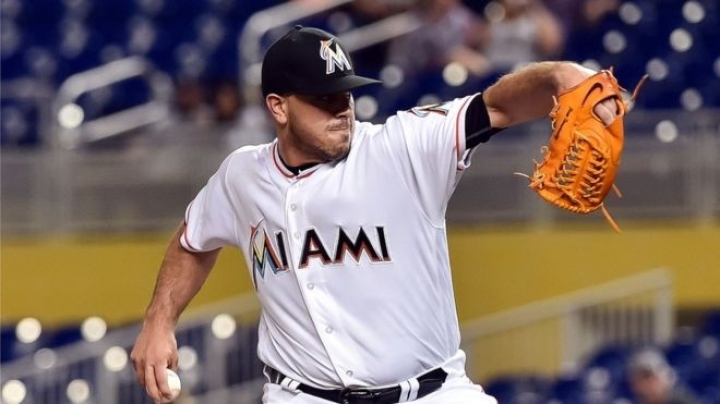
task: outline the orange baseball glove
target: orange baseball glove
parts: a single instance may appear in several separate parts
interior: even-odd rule
[[[620,87],[611,70],[602,70],[554,99],[555,105],[549,115],[552,121],[552,133],[548,145],[541,148],[545,158],[539,163],[535,160],[535,170],[531,176],[520,174],[529,178],[529,186],[543,199],[554,205],[572,212],[586,214],[601,209],[605,217],[614,229],[620,233],[619,228],[602,203],[612,187],[620,197],[619,191],[614,185],[618,168],[620,164],[624,141],[623,117],[628,111],[628,104],[633,101],[647,78],[647,75],[639,82],[629,100],[623,98],[624,89]],[[614,99],[617,106],[617,116],[608,126],[596,114],[595,107],[607,99]]]

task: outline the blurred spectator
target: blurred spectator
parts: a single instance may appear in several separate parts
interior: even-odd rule
[[[199,80],[191,78],[180,78],[175,89],[175,109],[180,120],[185,121],[189,121],[196,124],[203,125],[209,124],[213,118],[213,114],[211,106],[207,102],[207,96],[206,91],[203,85]]]
[[[241,110],[239,115],[233,126],[226,130],[226,143],[231,150],[246,145],[257,145],[267,143],[271,141],[275,138],[274,130],[270,121],[269,116],[264,108],[264,104],[260,105],[256,104],[249,104]]]
[[[635,353],[629,361],[628,378],[629,385],[634,397],[635,402],[639,404],[698,404],[701,402],[691,392],[683,387],[678,381],[674,371],[661,352],[654,349],[644,349]]]
[[[401,12],[410,10],[417,6],[421,0],[354,0],[352,6],[353,11],[361,16],[370,20],[375,20],[391,16]]]
[[[480,36],[481,24],[479,18],[459,0],[420,0],[417,4],[416,11],[422,22],[421,28],[407,35],[397,38],[391,42],[388,51],[387,64],[397,66],[408,76],[412,77],[427,71],[439,70],[451,62],[458,62],[465,66],[467,70],[479,75],[485,73],[487,69],[487,63],[483,55],[472,49],[477,47],[477,40]]]
[[[488,4],[485,12],[488,23],[483,40],[484,44],[484,51],[493,71],[498,72],[507,72],[530,62],[557,58],[561,53],[564,46],[562,25],[556,16],[539,0],[499,0]]]
[[[223,79],[215,87],[212,98],[212,103],[214,111],[214,123],[213,128],[219,135],[223,136],[227,145],[231,149],[247,145],[256,145],[271,142],[274,138],[274,133],[263,104],[245,104],[240,87],[234,79]]]
[[[563,26],[566,35],[571,35],[580,31],[586,31],[593,30],[603,19],[607,15],[616,11],[620,5],[620,0],[543,0],[549,9],[558,17]]]
[[[213,94],[213,105],[215,117],[215,122],[222,124],[224,123],[235,122],[239,116],[243,105],[238,84],[233,80],[228,80],[226,79],[219,82]]]

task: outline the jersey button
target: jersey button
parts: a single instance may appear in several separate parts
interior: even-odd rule
[[[292,204],[290,207],[291,211],[296,211],[297,207],[297,205],[296,204]]]
[[[307,286],[308,289],[310,290],[314,289],[314,283],[308,283]]]
[[[301,233],[297,232],[293,234],[293,236],[295,239],[299,239],[300,238],[300,234]]]
[[[353,375],[353,371],[349,370],[348,371],[347,369],[346,374],[348,377],[352,377]]]
[[[326,327],[325,332],[329,334],[333,332],[333,328],[331,326],[327,326],[329,327]]]

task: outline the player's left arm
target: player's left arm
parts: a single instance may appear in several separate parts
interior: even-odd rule
[[[554,106],[553,97],[563,93],[576,86],[596,72],[573,62],[559,61],[549,61],[532,63],[525,67],[503,76],[495,83],[487,88],[483,93],[483,100],[488,112],[491,127],[499,129],[546,117]],[[610,123],[615,117],[617,113],[615,102],[608,100],[597,106],[595,112],[606,124]]]

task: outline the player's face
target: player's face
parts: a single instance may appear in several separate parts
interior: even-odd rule
[[[349,152],[354,126],[354,101],[350,92],[346,91],[324,96],[291,95],[288,99],[288,125],[289,139],[300,154],[310,161],[331,161],[345,157]]]

